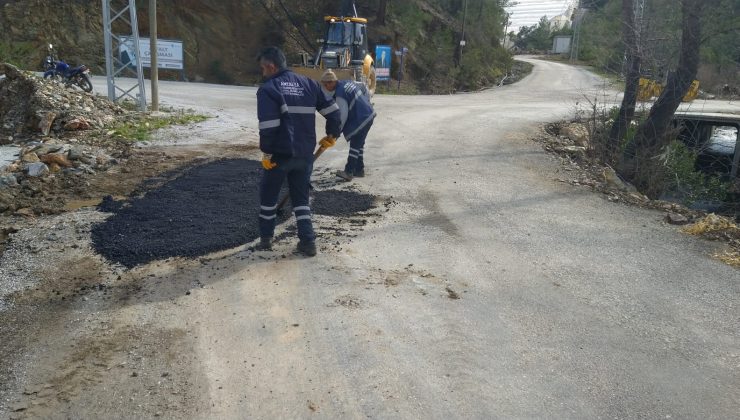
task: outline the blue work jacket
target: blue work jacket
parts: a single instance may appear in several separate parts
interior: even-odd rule
[[[376,117],[367,89],[363,84],[345,80],[338,81],[334,96],[337,105],[339,106],[342,124],[342,132],[348,141],[370,123]]]
[[[312,157],[316,146],[315,112],[317,111],[326,118],[326,134],[338,137],[341,131],[341,122],[339,109],[333,99],[324,96],[318,83],[314,81],[285,69],[272,76],[260,87],[257,93],[260,145],[260,149],[263,153],[306,158]]]

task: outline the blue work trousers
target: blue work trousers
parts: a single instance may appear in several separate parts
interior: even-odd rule
[[[345,173],[352,175],[358,174],[364,171],[364,147],[367,136],[372,125],[372,120],[365,127],[349,140],[349,153],[346,165],[345,166]]]
[[[264,170],[260,184],[260,203],[259,221],[260,237],[269,238],[273,237],[276,223],[278,199],[283,182],[287,178],[291,201],[296,219],[299,240],[313,242],[315,237],[311,219],[311,211],[309,205],[310,179],[314,161],[310,158],[273,157],[273,161],[278,166],[271,170]]]

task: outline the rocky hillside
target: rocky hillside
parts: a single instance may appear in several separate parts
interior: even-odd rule
[[[291,60],[297,62],[299,52],[312,49],[315,40],[321,36],[324,15],[338,13],[340,0],[309,0],[298,2],[267,0],[158,0],[158,28],[160,37],[184,40],[187,77],[192,80],[222,83],[252,83],[260,79],[253,59],[261,46],[273,44],[284,47]],[[493,82],[504,74],[510,63],[510,57],[498,46],[504,13],[499,1],[481,2],[468,10],[465,54],[460,64],[458,46],[464,1],[414,0],[402,2],[371,0],[366,2],[357,2],[358,12],[370,20],[369,33],[371,48],[377,43],[388,43],[397,48],[404,46],[410,49],[406,79],[415,81],[419,91],[443,92],[461,89],[473,89]],[[62,58],[70,62],[88,64],[97,73],[103,73],[102,11],[100,1],[70,0],[62,2],[47,0],[0,0],[0,61],[9,61],[27,68],[38,68],[45,53],[44,46],[52,42]],[[147,2],[139,2],[140,35],[148,35],[148,19]],[[385,14],[379,12],[384,2],[386,6]],[[162,77],[176,77],[163,71]]]

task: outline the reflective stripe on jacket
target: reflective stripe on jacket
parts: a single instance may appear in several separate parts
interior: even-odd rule
[[[318,83],[286,69],[279,72],[266,81],[258,90],[257,97],[260,143],[260,150],[265,153],[308,158],[312,156],[316,145],[315,112],[317,111],[326,118],[326,134],[338,137],[341,131],[341,122],[339,109],[333,99],[324,97]]]

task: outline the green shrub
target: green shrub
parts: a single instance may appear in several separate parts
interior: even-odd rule
[[[671,143],[661,157],[665,166],[665,192],[679,197],[685,204],[690,205],[699,201],[726,201],[730,188],[730,184],[722,182],[719,178],[705,174],[696,170],[695,166],[697,158],[697,154],[691,150],[683,143],[677,140]]]
[[[178,111],[168,115],[160,116],[142,116],[142,118],[119,124],[112,130],[114,135],[127,140],[134,141],[146,141],[151,139],[151,133],[159,129],[174,125],[186,125],[205,121],[208,117],[194,113]]]
[[[0,41],[0,62],[6,62],[14,65],[20,68],[36,68],[39,63],[34,63],[35,49],[31,43],[27,42],[6,42]]]

